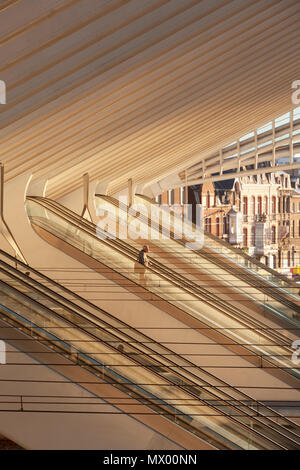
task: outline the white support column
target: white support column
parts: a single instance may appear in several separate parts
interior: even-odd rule
[[[258,167],[258,142],[257,135],[257,131],[255,128],[254,132],[255,146],[255,155],[254,166],[256,170]]]
[[[139,185],[138,186],[137,184],[135,192],[136,194],[140,194],[143,195],[144,193],[145,183]]]
[[[205,167],[206,169],[205,164],[205,160],[203,157],[202,164],[202,177],[203,181],[205,177]]]
[[[42,255],[45,243],[39,238],[31,227],[29,220],[26,213],[24,205],[27,192],[28,190],[28,195],[42,196],[45,190],[42,185],[32,181],[32,173],[26,173],[15,178],[7,182],[5,188],[4,213],[6,214],[7,222],[17,240],[19,240],[25,257],[29,264],[36,262],[38,263],[42,263],[43,256]],[[12,254],[12,247],[8,245],[5,239],[1,237],[0,242],[0,248]],[[37,189],[39,185],[40,193],[38,194]],[[30,190],[31,187],[35,190]],[[52,260],[49,256],[49,261]]]
[[[83,218],[87,212],[88,215],[88,218],[91,222],[92,220],[92,216],[89,209],[89,174],[87,173],[86,172],[83,176],[83,209],[81,213],[81,217]]]
[[[46,197],[47,186],[48,184],[48,179],[46,178],[35,180],[31,178],[27,188],[27,191],[26,195],[29,196],[35,196]]]
[[[272,123],[272,161],[271,166],[274,167],[275,167],[276,163],[276,154],[275,137],[275,120],[273,120]]]
[[[4,168],[3,164],[0,164],[0,232],[12,248],[16,257],[17,255],[19,259],[25,263],[27,262],[23,254],[21,249],[9,227],[4,218]],[[13,212],[15,208],[13,206],[9,209]]]
[[[221,176],[223,173],[223,152],[222,147],[219,152],[220,169],[219,172]]]
[[[187,172],[185,169],[185,199],[184,204],[188,204],[188,181]]]
[[[128,181],[128,206],[130,207],[132,206],[134,201],[133,202],[134,197],[133,186],[133,181],[131,177]]]
[[[240,172],[241,165],[240,154],[240,141],[238,138],[237,143],[237,156],[238,162],[237,169],[238,167],[238,172]]]
[[[0,80],[0,105],[5,105],[6,103],[6,85],[4,81],[2,80]]]
[[[96,194],[103,195],[107,195],[108,193],[108,192],[110,181],[105,181],[103,182],[98,182],[96,189]]]
[[[289,148],[290,146],[289,153],[289,161],[291,165],[293,162],[293,111],[291,111],[290,114],[290,139]]]

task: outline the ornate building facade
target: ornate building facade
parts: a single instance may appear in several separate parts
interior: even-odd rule
[[[300,193],[297,180],[292,181],[288,173],[279,171],[275,173],[267,173],[216,182],[209,182],[187,188],[179,188],[165,192],[156,199],[159,203],[172,205],[195,204],[201,204],[204,230],[218,237],[225,239],[231,244],[242,249],[250,255],[272,268],[286,275],[300,275]]]

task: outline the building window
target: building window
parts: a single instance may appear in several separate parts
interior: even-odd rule
[[[210,208],[210,193],[211,192],[207,191],[207,200],[206,204],[207,208]]]
[[[220,237],[218,236],[220,236],[220,218],[218,217],[216,217],[216,236]]]
[[[156,202],[159,204],[161,204],[162,199],[162,195],[161,194],[157,196],[156,197]]]
[[[281,251],[278,251],[278,266],[280,269],[281,265]]]
[[[274,195],[272,198],[272,213],[275,214],[276,214],[276,198]]]
[[[205,219],[205,231],[209,233],[211,233],[211,219],[212,218],[208,217],[206,218]]]
[[[300,203],[298,203],[298,212],[300,212]]]
[[[263,212],[266,214],[268,214],[268,198],[266,195],[264,198],[264,205]]]
[[[290,213],[290,197],[287,197],[286,200],[286,212],[289,213]]]
[[[279,197],[278,200],[278,213],[281,213],[281,199],[283,199]]]
[[[288,251],[287,254],[287,265],[289,268],[291,261],[290,251]]]
[[[255,209],[255,198],[253,195],[251,199],[252,209],[252,215],[254,216],[256,212]]]
[[[255,227],[254,225],[251,229],[251,245],[254,246],[255,246]]]
[[[300,219],[298,222],[298,235],[300,239]]]
[[[295,203],[292,203],[292,212],[295,213]]]
[[[248,245],[248,232],[247,228],[244,228],[243,231],[243,247],[247,247]]]
[[[186,187],[181,187],[180,190],[180,204],[182,205],[186,204]]]
[[[292,247],[291,264],[292,263],[291,265],[294,266],[295,264],[295,247]]]
[[[229,217],[225,216],[223,218],[223,234],[228,234],[228,218]]]
[[[248,213],[248,199],[247,197],[243,197],[243,215],[247,215]]]
[[[295,238],[295,222],[293,219],[292,224],[292,233],[291,234],[292,238]]]
[[[271,238],[272,244],[275,244],[276,242],[276,227],[274,226],[272,226],[271,231]]]
[[[168,196],[168,204],[170,205],[174,205],[175,200],[174,199],[174,189],[170,190],[169,189]]]
[[[258,215],[261,215],[262,213],[262,197],[260,196],[258,196],[257,205],[257,211]]]

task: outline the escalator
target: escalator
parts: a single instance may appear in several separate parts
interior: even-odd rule
[[[204,334],[217,342],[221,342],[225,340],[229,343],[226,347],[236,354],[244,354],[249,362],[255,366],[260,367],[294,386],[298,383],[299,371],[290,361],[292,353],[290,339],[279,331],[266,328],[264,323],[245,315],[242,309],[232,306],[207,290],[192,283],[160,263],[159,261],[153,260],[146,279],[141,279],[140,273],[135,270],[138,250],[135,241],[129,240],[124,241],[106,237],[104,233],[100,233],[93,224],[53,201],[37,197],[27,198],[27,210],[33,226],[40,236],[90,267],[130,290],[140,297],[179,319],[192,328],[205,327]]]
[[[175,230],[162,228],[159,215],[151,219],[144,213],[147,208],[151,210],[151,203],[146,199],[137,196],[137,205],[129,208],[119,201],[107,196],[98,196],[98,210],[110,212],[117,222],[131,224],[137,221],[144,225],[144,238],[140,238],[135,246],[139,248],[145,243],[149,244],[152,258],[163,262],[164,266],[176,271],[185,282],[192,283],[195,288],[204,287],[211,293],[218,294],[219,299],[244,310],[249,318],[263,319],[263,325],[267,317],[271,321],[270,326],[282,326],[291,342],[297,338],[299,324],[300,304],[299,296],[293,293],[298,290],[294,283],[258,262],[249,260],[249,256],[243,257],[237,249],[227,248],[225,242],[221,242],[221,254],[217,249],[217,238],[205,233],[205,239],[201,250],[192,250],[186,247],[190,242],[183,237],[179,239]],[[236,257],[240,264],[234,265]],[[146,201],[146,206],[140,203],[141,201]],[[133,244],[133,240],[127,240],[128,243]],[[235,255],[228,257],[228,252]]]
[[[152,341],[143,334],[110,315],[42,274],[1,251],[0,262],[1,319],[47,347],[70,359],[102,380],[126,394],[133,403],[138,403],[139,410],[146,408],[172,422],[175,427],[199,439],[199,449],[204,441],[217,449],[296,449],[300,447],[300,430],[295,423],[275,412],[263,404],[253,400],[202,370],[191,365],[187,360],[175,355],[165,347]]]
[[[182,278],[160,264],[156,262],[149,270],[151,274],[146,282],[140,279],[140,273],[135,272],[136,259],[138,251],[123,241],[104,238],[100,240],[95,226],[57,203],[43,198],[32,197],[27,199],[27,210],[33,226],[40,236],[70,255],[120,285],[124,285],[126,289],[181,321],[192,328],[203,328],[204,334],[219,344],[225,341],[226,347],[236,355],[245,357],[248,362],[277,377],[294,387],[298,386],[299,370],[291,361],[292,351],[290,347],[290,341],[280,332],[266,328],[264,324],[245,317],[242,311],[232,307],[204,289],[196,289],[189,281],[188,285],[182,283]]]
[[[299,326],[300,309],[299,286],[285,276],[259,262],[239,249],[233,247],[225,241],[209,233],[204,232],[203,239],[203,247],[199,250],[189,250],[185,249],[187,242],[184,236],[176,236],[176,219],[181,226],[181,220],[175,212],[169,210],[171,222],[175,228],[170,230],[167,234],[174,253],[179,252],[183,261],[196,270],[209,272],[216,279],[220,279],[229,285],[234,286],[238,285],[240,291],[251,297],[256,301],[264,304],[264,308],[279,318],[289,321],[290,325]],[[158,203],[144,196],[138,195],[134,198],[139,209],[146,208],[146,213],[139,212],[139,220],[143,220],[145,224],[149,224],[148,214],[152,207],[159,207]],[[119,204],[120,209],[127,212],[127,206],[112,198],[105,196],[98,196],[98,200],[108,201],[114,205]],[[165,231],[159,222],[154,226],[161,235]],[[168,245],[160,239],[159,243],[168,250]],[[168,208],[162,207],[163,212]]]

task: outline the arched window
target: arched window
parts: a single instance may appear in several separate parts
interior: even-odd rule
[[[206,204],[207,208],[210,208],[210,193],[211,192],[207,191],[207,200]]]
[[[243,247],[247,247],[248,245],[248,232],[247,228],[244,228],[243,231]]]

